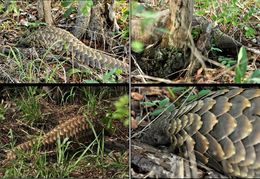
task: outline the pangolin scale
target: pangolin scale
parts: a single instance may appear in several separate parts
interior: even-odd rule
[[[260,177],[260,89],[249,89],[235,88],[230,90],[222,90],[182,107],[174,112],[166,112],[154,122],[141,138],[141,141],[155,146],[164,145],[170,145],[171,150],[179,149],[183,151],[188,141],[193,146],[195,154],[197,160],[229,176],[236,177]]]
[[[71,54],[72,58],[71,62],[82,65],[88,65],[94,68],[101,69],[106,69],[121,68],[124,73],[128,73],[129,69],[129,65],[122,61],[105,54],[98,50],[89,47],[79,40],[69,32],[63,29],[57,27],[51,26],[45,26],[47,27],[42,27],[35,31],[31,34],[20,41],[20,44],[24,44],[37,47],[42,47],[47,49],[51,48],[54,51],[60,53],[65,53]]]
[[[43,146],[44,146],[55,143],[58,138],[63,139],[66,137],[70,137],[74,136],[87,129],[88,129],[88,125],[85,117],[83,116],[76,116],[60,124],[50,131],[44,135],[43,136],[40,142],[42,147]],[[33,145],[35,145],[39,141],[38,137],[28,141],[24,143],[17,145],[14,149],[7,152],[6,159],[1,163],[6,163],[9,161],[13,160],[17,157],[16,156],[15,152],[20,150],[25,151],[32,149]]]

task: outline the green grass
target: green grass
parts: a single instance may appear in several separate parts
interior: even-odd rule
[[[105,140],[106,134],[105,129],[97,131],[95,121],[88,120],[87,116],[101,116],[98,118],[101,122],[103,117],[108,117],[104,114],[115,111],[112,99],[123,94],[123,90],[119,90],[115,87],[106,87],[102,88],[94,87],[63,87],[50,88],[46,91],[38,87],[25,87],[23,88],[14,88],[6,90],[10,96],[10,100],[14,100],[17,105],[17,109],[20,111],[14,120],[8,118],[4,120],[3,126],[12,124],[13,127],[9,130],[8,136],[9,140],[1,146],[0,151],[5,150],[14,150],[15,146],[21,143],[21,138],[24,142],[32,138],[28,136],[36,136],[37,141],[29,151],[16,150],[16,159],[4,167],[0,166],[0,175],[3,174],[5,178],[18,178],[22,177],[43,178],[65,178],[79,172],[84,176],[89,173],[81,173],[86,169],[90,171],[104,171],[113,169],[115,172],[113,178],[124,177],[128,177],[128,163],[125,159],[128,155],[127,151],[123,152],[110,151],[106,151],[105,144]],[[57,140],[56,144],[56,148],[49,150],[44,150],[41,140],[43,135],[42,130],[37,126],[42,126],[43,122],[50,126],[46,117],[44,122],[41,120],[45,115],[42,110],[42,105],[46,105],[47,100],[57,103],[56,105],[63,106],[70,104],[81,104],[77,107],[78,113],[86,114],[86,118],[94,137],[83,144],[78,141],[66,138],[63,140]],[[23,119],[25,125],[31,129],[36,130],[33,133],[28,131],[15,120]],[[52,93],[59,96],[53,99]],[[22,132],[21,137],[17,132]],[[44,99],[44,103],[39,102]],[[27,139],[22,139],[26,136]]]
[[[20,177],[49,178],[63,178],[68,177],[73,171],[80,170],[82,166],[83,168],[82,164],[90,160],[92,161],[92,165],[96,165],[96,167],[103,169],[108,169],[112,167],[118,170],[114,177],[128,177],[128,163],[125,163],[124,159],[128,153],[122,153],[116,158],[113,151],[105,155],[104,140],[104,130],[102,133],[98,134],[95,130],[92,123],[88,121],[95,136],[95,138],[90,144],[83,147],[71,156],[68,151],[72,142],[67,137],[63,140],[57,140],[56,150],[56,158],[53,162],[49,162],[47,156],[47,152],[38,153],[41,146],[41,138],[40,136],[38,142],[34,145],[30,151],[26,152],[21,151],[17,152],[17,159],[13,161],[11,166],[5,168],[4,178],[15,177],[15,178]],[[109,162],[105,162],[109,159],[113,160]],[[11,146],[14,147],[14,142]]]
[[[10,54],[8,55],[0,53],[0,57],[4,58],[5,62],[2,69],[4,72],[1,77],[7,82],[46,83],[72,82],[75,83],[116,83],[123,80],[118,78],[122,78],[122,69],[114,69],[100,73],[100,70],[98,70],[83,64],[79,67],[71,63],[73,60],[73,56],[69,55],[61,57],[50,53],[52,47],[49,47],[44,54],[38,54],[33,52],[34,55],[30,52],[24,55],[12,46]],[[34,29],[44,24],[41,22],[28,22],[25,18],[26,24],[21,26],[20,21],[20,14],[21,10],[26,8],[30,3],[26,1],[23,3],[18,3],[18,1],[11,1],[8,5],[6,10],[4,10],[5,4],[6,3],[0,2],[0,13],[3,13],[8,18],[0,24],[0,31],[8,32],[14,29],[19,34],[24,34],[24,28],[30,29]],[[128,12],[126,8],[128,6],[121,7],[121,5],[124,1],[115,3],[121,8],[121,17],[120,25],[124,27],[121,32],[119,40],[121,42],[127,43],[128,35],[128,26],[126,25],[128,20]],[[63,15],[74,13],[76,1],[64,2],[63,7],[68,10]],[[86,13],[89,12],[92,2],[87,2],[82,10]],[[12,19],[14,13],[16,13],[17,20]],[[21,39],[21,36],[17,37]]]
[[[251,20],[255,17],[253,16],[258,14],[259,17],[260,4],[259,0],[230,0],[220,1],[220,3],[216,0],[195,0],[195,14],[201,16],[209,17],[214,21],[221,25],[225,26],[225,32],[234,32],[234,27],[235,27],[239,28],[235,30],[240,30],[244,35],[247,38],[254,38],[256,34],[256,30],[254,26],[252,25]]]
[[[22,99],[17,100],[17,104],[22,113],[22,119],[24,119],[26,121],[33,122],[31,123],[39,122],[42,120],[42,116],[39,101],[41,97],[42,99],[42,94],[37,94],[37,87],[30,87],[26,88],[26,95],[21,95]]]
[[[94,83],[118,83],[118,76],[122,75],[122,69],[114,69],[109,71],[105,71],[101,76],[96,70],[89,67],[80,68],[73,65],[68,65],[68,60],[60,60],[61,56],[54,55],[50,53],[51,47],[45,52],[42,57],[38,58],[30,58],[26,57],[16,48],[10,48],[10,52],[8,55],[0,53],[0,56],[6,59],[12,59],[11,65],[4,69],[8,77],[12,79],[12,81],[31,83],[42,83],[42,82],[46,83],[71,82]],[[49,58],[50,55],[52,56],[51,61]],[[70,57],[65,58],[70,60]]]

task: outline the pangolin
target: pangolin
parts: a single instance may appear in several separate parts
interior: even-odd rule
[[[14,147],[14,149],[12,150],[7,151],[6,158],[5,160],[1,162],[1,163],[5,164],[10,161],[15,159],[16,157],[16,151],[26,151],[31,150],[33,146],[39,142],[41,143],[41,146],[45,146],[48,145],[55,143],[58,138],[63,139],[66,137],[71,137],[79,134],[83,131],[87,129],[89,129],[86,117],[82,116],[76,116],[60,124],[50,131],[44,135],[43,136],[41,140],[39,141],[39,138],[35,138],[26,142],[20,144]]]
[[[121,68],[124,73],[128,73],[129,69],[129,65],[122,61],[105,54],[101,51],[92,48],[87,46],[79,40],[69,32],[63,29],[57,27],[51,26],[46,26],[38,29],[28,36],[19,41],[20,45],[27,45],[49,49],[50,48],[55,52],[69,54],[75,59],[70,62],[82,65],[88,65],[94,68],[101,69],[106,69]]]
[[[185,150],[186,143],[189,142],[193,146],[196,159],[201,162],[216,170],[233,177],[260,177],[260,89],[254,88],[249,89],[237,88],[220,90],[204,98],[188,104],[173,112],[164,112],[150,127],[141,137],[141,141],[154,146],[159,146],[161,145],[170,146],[171,150],[181,149],[181,151]]]

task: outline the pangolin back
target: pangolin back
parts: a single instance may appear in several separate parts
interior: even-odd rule
[[[82,65],[88,65],[94,68],[101,69],[106,69],[121,68],[124,73],[128,73],[129,68],[128,64],[122,61],[105,54],[98,50],[89,47],[75,37],[69,32],[63,29],[57,27],[51,26],[45,26],[47,27],[42,27],[35,31],[33,33],[21,40],[20,44],[26,44],[37,47],[42,47],[47,49],[51,48],[55,52],[69,53],[73,58],[75,57],[74,61],[72,61]]]
[[[229,90],[221,90],[203,99],[198,100],[179,109],[174,112],[165,112],[146,132],[141,139],[142,141],[152,145],[157,145],[170,143],[173,148],[178,148],[183,149],[186,142],[190,142],[194,148],[195,155],[197,160],[209,166],[230,176],[241,177],[260,177],[260,89],[248,89],[236,88]]]

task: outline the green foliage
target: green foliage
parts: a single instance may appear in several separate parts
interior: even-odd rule
[[[67,91],[66,89],[66,92],[62,95],[61,104],[64,104],[70,102],[74,102],[75,100],[76,92],[75,87],[71,87],[70,90]]]
[[[195,101],[208,94],[212,91],[209,90],[200,90],[197,94],[193,94],[189,93],[190,94],[185,94],[184,97],[186,99],[183,99],[187,102],[190,102]],[[174,87],[168,90],[169,91],[170,91],[174,94],[169,93],[175,98],[175,96],[178,96],[175,94],[182,94],[190,88],[191,87]],[[179,104],[178,105],[176,101],[177,107]]]
[[[255,37],[256,32],[255,29],[251,28],[253,27],[246,26],[244,27],[245,33],[246,38],[251,38]]]
[[[229,68],[230,67],[236,64],[236,60],[235,60],[232,58],[225,57],[223,56],[219,56],[218,59],[219,62]]]
[[[128,126],[129,124],[129,99],[128,95],[123,95],[125,96],[121,96],[114,104],[116,109],[112,114],[112,118],[122,121],[125,126]]]
[[[83,9],[82,7],[81,12],[85,15],[89,13],[91,8],[93,4],[92,0],[86,0],[84,6],[83,4]]]
[[[14,13],[19,14],[20,12],[20,10],[18,6],[17,5],[17,0],[11,0],[13,1],[9,1],[9,3],[6,13]]]
[[[190,95],[188,96],[187,101],[188,102],[196,101],[197,100],[204,96],[205,96],[211,92],[210,90],[201,90],[197,93],[199,94]]]
[[[81,0],[62,0],[61,3],[62,6],[66,8],[67,8],[67,9],[64,14],[65,19],[66,18],[73,13],[77,12],[76,7],[72,5],[76,2],[83,1]],[[85,16],[88,12],[89,14],[90,9],[93,4],[92,0],[87,0],[82,4],[83,8],[82,6],[81,11]]]
[[[250,77],[250,78],[245,81],[248,83],[256,83],[260,84],[260,69],[257,69],[257,70],[253,72],[253,73]]]
[[[35,21],[37,22],[28,22],[27,26],[30,28],[37,28],[42,26],[46,26],[48,24],[44,22],[39,22]]]
[[[106,71],[105,74],[95,80],[84,80],[83,83],[95,84],[96,83],[117,83],[117,76],[121,75],[123,73],[122,69],[115,68],[109,71]]]
[[[202,33],[202,29],[199,27],[194,27],[196,28],[192,28],[192,33],[191,31],[193,39],[198,39],[201,33]]]
[[[142,42],[135,40],[134,40],[131,45],[132,48],[131,48],[134,52],[139,53],[141,53],[144,49],[144,44]]]
[[[62,141],[58,138],[56,147],[57,153],[57,162],[53,163],[49,163],[47,159],[47,153],[39,153],[41,145],[41,136],[39,139],[33,146],[31,152],[27,152],[17,151],[17,158],[11,166],[7,166],[4,176],[8,178],[12,177],[18,178],[22,177],[45,178],[62,178],[69,177],[70,173],[79,167],[79,163],[86,158],[86,152],[90,150],[90,149],[96,142],[94,141],[86,147],[84,151],[80,151],[75,154],[71,157],[69,157],[68,152],[71,142],[66,138]],[[28,162],[28,158],[33,159]],[[76,157],[80,152],[80,156]]]
[[[3,13],[4,11],[4,4],[2,3],[0,3],[0,13]]]
[[[23,118],[28,121],[32,122],[36,122],[40,120],[41,120],[41,112],[40,107],[39,100],[41,97],[37,95],[36,96],[37,89],[34,87],[29,87],[25,90],[27,90],[28,96],[27,94],[24,98],[22,95],[22,99],[17,101],[17,103],[23,115]]]
[[[120,120],[119,121],[123,122],[124,125],[127,126],[129,125],[129,102],[128,95],[123,95],[125,96],[122,96],[114,103],[115,109],[116,107],[115,111],[109,112],[107,113],[105,118],[102,119],[103,124],[105,125],[107,130],[113,133],[116,131],[115,125],[112,123],[116,120]]]
[[[244,81],[245,76],[247,69],[248,62],[247,53],[245,47],[241,47],[238,55],[237,65],[235,71],[235,81],[236,83],[240,83]]]
[[[124,40],[128,40],[129,38],[129,27],[128,23],[129,19],[129,10],[128,6],[125,6],[125,1],[115,1],[117,7],[120,7],[120,12],[117,13],[122,15],[117,20],[117,21],[120,27],[124,26],[123,27],[119,33],[121,38],[126,39]]]
[[[101,79],[103,83],[113,83],[117,82],[116,80],[116,76],[121,75],[123,73],[122,69],[119,69],[115,68],[111,70],[106,72],[102,77]]]
[[[173,111],[175,107],[173,104],[173,103],[170,102],[169,98],[164,98],[166,99],[152,101],[150,102],[141,102],[140,104],[144,106],[145,107],[152,107],[156,108],[151,114],[150,112],[150,116],[158,116],[160,114],[167,108],[167,111]]]
[[[210,15],[212,19],[213,20],[218,23],[227,26],[227,30],[229,30],[233,26],[237,27],[243,31],[246,38],[251,38],[255,37],[256,31],[255,29],[250,26],[250,21],[249,23],[250,18],[252,18],[255,13],[259,12],[259,7],[255,6],[254,3],[247,3],[250,1],[247,1],[231,0],[227,3],[223,2],[224,3],[214,0],[195,0],[195,7],[196,9],[195,14],[199,16],[205,16],[209,14],[210,11]],[[243,5],[243,9],[237,5],[237,4]],[[259,1],[257,0],[253,0],[253,2],[255,1]]]

